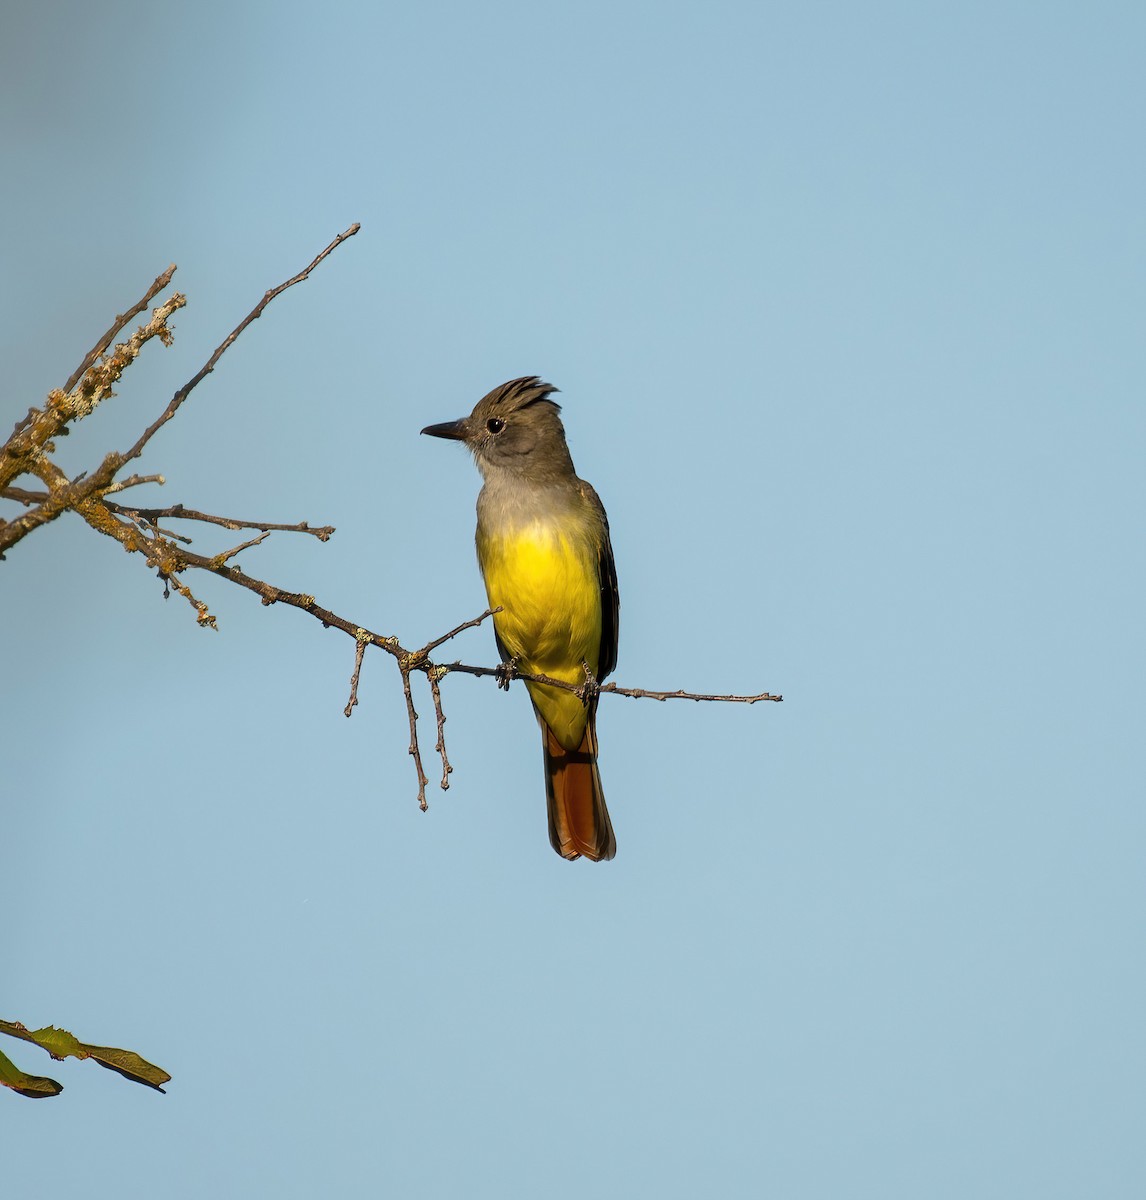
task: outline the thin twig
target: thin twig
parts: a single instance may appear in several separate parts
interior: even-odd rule
[[[14,486],[0,489],[0,499],[7,499],[26,505],[41,504],[49,498],[49,492],[30,490]]]
[[[467,629],[478,626],[494,614],[503,610],[499,607],[488,609],[479,616],[459,625],[447,633],[424,646],[419,653],[423,656],[427,656],[435,649]]]
[[[356,641],[355,662],[352,674],[349,700],[344,710],[344,715],[348,718],[352,715],[352,711],[359,703],[357,693],[361,669],[367,641],[357,637]]]
[[[276,531],[308,533],[325,542],[336,532],[333,526],[312,527],[306,521],[292,524],[255,521],[212,515],[188,508],[181,503],[164,508],[128,508],[113,502],[106,502],[106,506],[110,511],[125,515],[130,512],[148,521],[160,519],[185,519],[218,525],[230,530],[253,529],[265,532]]]
[[[441,757],[443,770],[440,786],[443,791],[448,790],[449,786],[449,775],[454,771],[448,759],[445,742],[444,727],[446,720],[442,703],[440,689],[440,680],[445,674],[445,670],[429,670],[427,673],[434,705],[437,725],[437,738],[435,749]]]
[[[424,772],[417,733],[417,725],[418,715],[414,707],[410,679],[410,668],[400,666],[403,688],[408,715],[411,738],[408,753],[414,758],[418,780],[418,804],[424,813],[428,808],[425,792],[428,779]]]
[[[151,475],[133,475],[121,480],[117,480],[104,490],[104,496],[122,491],[129,488],[149,483],[155,483],[162,486],[166,481],[164,476],[160,474]]]
[[[64,385],[63,391],[70,394],[97,358],[107,350],[118,333],[137,315],[146,309],[151,300],[168,286],[177,268],[174,263],[157,277],[143,297],[124,313],[116,317],[112,325],[85,356],[80,365]]]
[[[149,537],[156,534],[172,539],[184,545],[193,545],[193,539],[187,536],[161,526],[156,521],[142,517],[134,510],[115,506],[115,511],[119,514],[136,523],[137,527]]]
[[[608,693],[635,698],[646,698],[664,701],[670,699],[687,699],[696,701],[754,703],[765,701],[782,702],[782,695],[767,693],[749,695],[731,694],[703,694],[677,690],[664,692],[623,687],[614,683],[598,684],[595,690],[602,694]],[[534,674],[514,669],[509,673],[509,680],[518,679],[570,691],[583,697],[589,690],[584,683],[573,683],[542,674]],[[476,666],[455,662],[450,664],[427,664],[428,668],[480,677],[506,678],[506,664],[500,664],[496,667]]]
[[[356,223],[338,236],[300,272],[283,283],[267,291],[255,307],[227,336],[196,375],[174,394],[163,413],[144,432],[122,459],[125,463],[137,458],[157,431],[172,418],[193,390],[215,367],[222,356],[251,323],[260,317],[267,305],[285,290],[308,278],[312,271],[344,241],[359,232],[360,224]]]
[[[223,552],[215,557],[220,564],[224,564],[244,550],[260,544],[270,536],[270,532],[263,532],[256,537],[245,542],[228,551]]]
[[[179,594],[184,597],[196,612],[197,623],[202,627],[209,628],[217,632],[218,628],[215,617],[210,613],[207,605],[195,597],[188,586],[175,574],[166,574],[161,570],[160,574],[166,585],[168,584]]]
[[[660,701],[675,699],[698,701],[754,704],[761,701],[783,702],[782,695],[767,693],[748,695],[724,694],[701,694],[688,692],[683,690],[663,691],[654,691],[643,689],[623,687],[613,683],[599,685],[598,692],[608,693],[635,698],[648,698]]]

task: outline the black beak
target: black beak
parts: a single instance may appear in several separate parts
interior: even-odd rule
[[[465,420],[450,421],[425,427],[421,430],[421,434],[427,435],[450,440],[464,441],[467,437]]]

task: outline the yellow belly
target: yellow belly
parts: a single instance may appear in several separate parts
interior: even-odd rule
[[[575,533],[570,537],[538,522],[494,538],[478,536],[478,553],[490,606],[504,609],[493,618],[501,642],[523,672],[543,674],[579,685],[585,679],[583,665],[586,661],[595,675],[598,669],[602,619],[597,553],[590,540]],[[535,707],[566,749],[577,749],[583,734],[588,713],[579,698],[570,692],[527,683]]]

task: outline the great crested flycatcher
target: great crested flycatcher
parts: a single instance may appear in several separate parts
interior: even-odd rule
[[[484,481],[477,503],[476,548],[490,607],[502,609],[492,618],[501,659],[519,670],[581,685],[586,679],[586,667],[599,682],[614,669],[617,659],[619,595],[606,513],[593,487],[576,476],[551,385],[534,376],[513,379],[488,393],[465,419],[425,427],[421,433],[463,442],[473,454]],[[597,769],[596,695],[585,703],[572,691],[525,681],[542,731],[550,842],[565,859],[610,860],[617,846]]]

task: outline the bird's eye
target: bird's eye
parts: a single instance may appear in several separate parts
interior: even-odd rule
[[[503,430],[505,426],[505,422],[499,418],[490,418],[486,423],[488,431],[493,434],[497,434]]]

